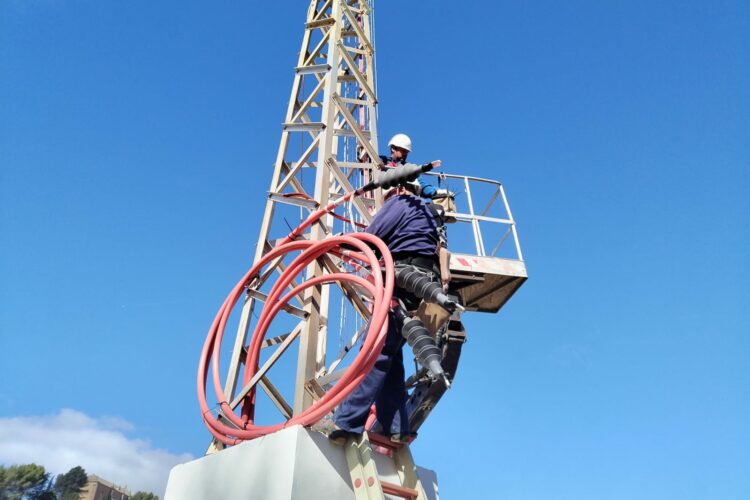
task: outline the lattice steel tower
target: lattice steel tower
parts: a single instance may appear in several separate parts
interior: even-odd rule
[[[303,212],[317,208],[351,190],[353,185],[369,180],[377,165],[368,159],[378,160],[376,117],[376,93],[371,1],[366,0],[313,0],[310,4],[295,74],[255,254],[255,262],[274,245],[275,240],[286,235],[290,230],[281,208],[297,207]],[[311,405],[314,395],[308,384],[325,369],[326,335],[330,295],[329,286],[315,288],[300,299],[299,308],[292,311],[299,319],[298,325],[284,339],[287,345],[299,336],[299,352],[293,405],[286,403],[267,378],[259,383],[283,412],[298,412]],[[236,392],[237,377],[246,340],[248,325],[256,302],[264,298],[262,280],[248,291],[231,360],[225,393],[233,398]],[[351,206],[355,220],[369,222],[374,200],[356,198]],[[324,224],[316,224],[303,237],[319,241],[333,232],[333,219],[329,217]],[[320,263],[307,268],[308,278],[324,271]],[[281,270],[285,265],[280,262],[276,269]],[[355,296],[354,304],[363,307]],[[335,266],[330,260],[322,265]]]

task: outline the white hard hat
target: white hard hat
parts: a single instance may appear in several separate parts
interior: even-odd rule
[[[390,146],[395,146],[406,150],[411,153],[412,145],[411,139],[407,135],[402,133],[398,133],[393,136],[390,140],[388,144]]]

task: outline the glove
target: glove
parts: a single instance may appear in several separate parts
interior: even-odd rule
[[[444,188],[438,188],[440,189],[436,189],[436,191],[434,195],[433,194],[433,198],[444,198],[455,197],[455,193]]]

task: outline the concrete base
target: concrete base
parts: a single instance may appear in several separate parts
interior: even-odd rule
[[[343,447],[333,445],[323,435],[300,426],[295,426],[224,450],[175,467],[171,470],[164,500],[259,499],[267,500],[354,499],[354,494]],[[438,500],[437,480],[435,472],[418,467],[418,474],[430,500]],[[375,453],[376,461],[381,478],[386,481],[398,483],[395,466],[392,460]]]

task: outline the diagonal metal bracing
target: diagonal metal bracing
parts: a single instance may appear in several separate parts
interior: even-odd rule
[[[259,380],[258,384],[269,397],[274,404],[284,417],[288,419],[292,417],[293,413],[293,409],[281,394],[279,390],[274,386],[268,377],[264,376]]]
[[[309,55],[302,65],[303,66],[307,66],[312,65],[316,58],[321,57],[321,51],[324,46],[326,46],[331,34],[332,29],[325,30],[322,38],[317,45]]]
[[[259,379],[257,384],[267,395],[272,402],[286,419],[291,418],[292,414],[292,409],[281,393],[265,374]],[[276,345],[280,343],[290,335],[286,334],[281,336],[275,337],[264,341],[262,347],[267,347],[272,345]],[[243,364],[247,353],[244,349],[241,359]],[[234,427],[236,427],[228,418],[224,421]]]
[[[365,135],[365,132],[359,129],[357,125],[357,121],[349,111],[345,103],[341,99],[340,95],[334,94],[330,97],[336,104],[347,123],[351,127],[351,130],[356,136],[360,143],[364,146],[366,151],[371,158],[379,158],[379,157],[376,147],[373,146]]]
[[[374,53],[374,48],[371,44],[367,35],[363,31],[359,24],[355,15],[346,3],[342,2],[343,9],[344,15],[348,18],[350,25],[356,33],[359,38],[361,46],[362,44],[370,54]]]
[[[299,169],[304,167],[304,163],[299,163],[299,168],[296,167],[290,167],[285,161],[282,165],[282,170],[288,173],[286,177],[282,180],[273,192],[280,193],[289,183],[296,192],[305,193],[305,189],[297,178],[299,171]],[[313,145],[310,149],[314,149]],[[313,141],[314,144],[317,141]]]
[[[300,106],[294,117],[289,121],[296,122],[306,113],[310,106],[323,88],[323,84],[325,83],[325,79],[321,79],[316,86],[311,92],[307,98]],[[329,72],[330,68],[327,64],[326,66],[328,69],[325,73]]]
[[[278,186],[275,187],[274,191],[282,191],[290,182],[294,180],[296,184],[295,188],[299,192],[300,189],[304,189],[299,183],[295,177],[299,174],[301,168],[302,168],[307,164],[310,157],[317,148],[320,143],[320,136],[317,136],[292,166],[291,169],[285,161],[284,166],[288,173],[284,180],[280,182]]]
[[[287,338],[289,334],[288,333],[279,336],[268,338],[264,340],[261,346],[261,348],[266,348],[280,343],[285,339]]]
[[[497,252],[506,240],[510,235],[512,231],[512,226],[508,226],[507,230],[505,231],[503,235],[495,246],[492,250],[489,255],[491,256],[495,256]]]
[[[357,64],[352,58],[346,46],[341,42],[338,43],[341,53],[348,66],[349,70],[361,87],[372,100],[375,101],[375,96],[374,92],[370,87],[365,77],[358,69]]]
[[[341,170],[336,163],[335,159],[331,158],[325,163],[331,170],[331,172],[338,182],[343,191],[348,192],[355,190],[348,177]],[[372,216],[360,197],[352,197],[352,203],[356,208],[358,213],[367,224],[371,223]]]
[[[271,369],[281,356],[299,336],[303,328],[304,322],[300,322],[296,328],[285,338],[276,350],[251,379],[242,388],[230,404],[230,408],[234,409],[239,405],[247,394],[252,390],[262,377]]]
[[[255,300],[247,296],[242,308],[240,324],[238,328],[229,369],[226,380],[224,390],[224,399],[228,400],[234,397],[239,375],[240,362],[244,348],[244,343],[249,327],[251,317],[253,313]],[[218,444],[218,441],[213,442]]]
[[[480,215],[484,216],[486,215],[493,204],[497,199],[501,192],[499,186],[498,187],[494,192],[491,198],[488,202],[484,209],[482,210]]]
[[[321,21],[322,17],[328,10],[331,6],[334,0],[326,0],[323,4],[318,6],[315,10],[316,12],[311,21]],[[311,2],[311,8],[315,7],[316,2]]]
[[[271,275],[275,272],[280,275],[287,267],[283,262],[283,255],[272,260],[267,266],[264,272],[260,274],[248,288],[255,290],[259,290],[266,282]],[[300,284],[293,278],[288,286],[288,290],[291,290]],[[294,296],[302,306],[304,297],[299,294]],[[273,247],[266,241],[266,248],[269,250]],[[254,298],[252,293],[247,294],[252,298]]]

